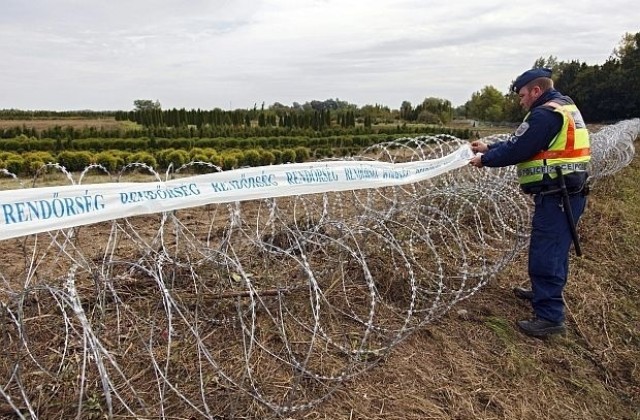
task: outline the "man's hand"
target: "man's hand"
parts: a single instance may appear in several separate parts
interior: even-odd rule
[[[488,146],[483,142],[478,140],[471,142],[471,148],[474,153],[484,153],[488,150]]]
[[[477,154],[468,163],[473,166],[478,168],[482,168],[483,166],[481,158],[482,158],[482,153],[488,152],[488,147],[483,141],[476,140],[471,143],[471,147],[472,151]]]
[[[473,166],[478,168],[482,168],[483,166],[481,158],[482,158],[482,154],[479,154],[475,156],[469,161],[469,164]]]

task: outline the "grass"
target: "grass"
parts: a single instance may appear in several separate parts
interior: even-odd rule
[[[636,157],[632,164],[614,176],[603,179],[595,186],[579,228],[584,255],[581,259],[572,255],[569,282],[565,292],[568,331],[565,336],[542,340],[526,337],[517,331],[515,320],[530,316],[530,306],[512,296],[511,287],[526,280],[526,258],[521,254],[498,276],[473,296],[457,305],[442,318],[411,335],[384,358],[378,366],[342,385],[326,402],[307,412],[296,413],[290,418],[319,419],[540,419],[554,418],[573,419],[640,419],[640,284],[638,279],[640,256],[640,157]],[[131,304],[149,305],[149,312],[162,298],[138,279],[131,287]],[[266,418],[272,414],[252,400],[240,397],[232,408],[244,416]],[[184,374],[192,378],[198,377],[188,370],[193,354],[193,343],[183,343],[183,347],[171,348],[171,357],[183,362]],[[99,418],[105,414],[92,388],[88,396],[85,416]],[[126,349],[127,357],[134,361],[137,354],[143,360],[145,348],[141,345]],[[153,383],[154,379],[143,366],[134,381]],[[35,334],[40,332],[47,337],[49,317],[39,325],[29,325]],[[54,413],[62,403],[63,386],[49,407]],[[140,337],[147,337],[147,325],[131,325],[131,331],[140,330]],[[212,330],[210,340],[222,340],[224,329]],[[216,388],[216,377],[207,377],[211,388]],[[255,368],[268,370],[268,366],[257,364]],[[6,408],[0,404],[0,417]],[[159,346],[158,351],[166,351],[166,346]]]
[[[513,345],[515,336],[514,331],[509,322],[505,318],[495,317],[492,316],[487,318],[485,322],[488,328],[494,332],[498,336],[505,346],[509,347]]]
[[[470,299],[460,304],[437,323],[427,326],[429,334],[417,333],[392,353],[386,364],[351,386],[346,396],[336,397],[305,418],[320,419],[349,419],[352,407],[358,407],[359,418],[384,419],[539,419],[554,418],[577,419],[640,419],[640,284],[638,280],[640,261],[640,157],[636,157],[630,165],[614,176],[602,180],[595,186],[579,228],[585,255],[581,258],[572,256],[569,281],[566,292],[568,333],[564,336],[542,341],[521,335],[515,327],[515,320],[528,317],[531,308],[511,296],[511,287],[526,277],[526,256],[520,256],[501,275]],[[374,407],[360,405],[358,397],[366,394],[370,400],[380,402]],[[467,311],[464,317],[457,315],[459,308]]]

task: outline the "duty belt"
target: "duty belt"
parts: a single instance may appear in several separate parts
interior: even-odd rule
[[[528,168],[518,169],[517,172],[518,177],[540,174],[548,174],[556,171],[555,167],[556,168],[560,168],[564,171],[587,171],[587,163],[569,163],[567,164],[556,165],[550,166],[540,166]]]

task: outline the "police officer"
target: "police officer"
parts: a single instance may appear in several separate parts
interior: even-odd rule
[[[533,216],[528,259],[528,270],[532,289],[515,288],[514,293],[518,298],[530,300],[535,314],[534,319],[518,321],[517,326],[526,334],[537,338],[565,332],[563,290],[567,279],[569,250],[572,242],[571,223],[566,213],[572,213],[574,228],[584,210],[586,203],[587,164],[590,159],[589,135],[580,112],[571,99],[554,89],[550,68],[533,68],[518,76],[511,89],[519,95],[521,105],[528,113],[513,135],[506,141],[487,145],[480,141],[471,142],[471,146],[476,155],[469,163],[476,167],[502,167],[517,164],[517,175],[522,190],[533,197],[535,208]],[[569,195],[564,201],[559,188],[559,178],[556,167],[560,167]],[[568,202],[571,212],[564,211]]]

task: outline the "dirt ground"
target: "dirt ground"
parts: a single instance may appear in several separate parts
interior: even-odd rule
[[[412,333],[380,359],[368,365],[368,370],[350,379],[340,379],[327,399],[307,409],[278,415],[251,397],[221,385],[223,381],[212,372],[207,378],[212,418],[368,419],[640,419],[640,287],[637,280],[640,246],[637,233],[640,229],[640,161],[637,157],[631,166],[615,176],[603,180],[595,188],[580,227],[584,258],[572,256],[570,280],[566,292],[568,334],[546,340],[531,339],[518,332],[514,321],[529,317],[530,307],[512,296],[513,285],[527,285],[526,255],[519,255],[508,267],[476,293],[456,305],[443,316]],[[155,361],[172,360],[178,368],[171,372],[184,386],[180,392],[192,392],[188,385],[199,376],[194,364],[196,344],[187,342],[151,344],[156,325],[146,325],[143,321],[163,312],[163,296],[139,270],[136,283],[123,281],[118,287],[120,313],[99,314],[91,303],[84,308],[96,320],[101,319],[103,331],[132,331],[132,337],[103,336],[113,344],[113,357],[118,357],[142,397],[156,393],[157,376],[149,365],[149,352],[155,352]],[[58,335],[65,329],[54,301],[55,291],[48,290],[36,295],[36,300],[24,299],[25,331],[42,345],[33,349],[33,358],[57,368],[53,379],[34,368],[21,376],[42,418],[61,418],[72,414],[78,397],[72,392],[80,377],[70,366],[80,362],[82,343]],[[28,261],[38,261],[38,256],[23,251],[33,248],[33,237],[27,241],[14,240],[0,244],[0,294],[3,304],[15,299],[12,274],[22,274]],[[4,307],[0,327],[6,356],[0,364],[1,383],[15,385],[11,368],[19,356],[25,366],[34,366],[21,350],[17,333]],[[81,238],[74,245],[86,256],[96,256],[96,264],[109,253],[109,223],[83,228]],[[89,368],[84,418],[106,418],[98,373]],[[211,349],[227,340],[231,350],[243,349],[242,337],[210,325],[199,333]],[[230,309],[207,301],[190,301],[189,284],[174,284],[182,304],[216,316]],[[141,232],[145,242],[150,244],[162,220],[151,216],[129,231],[123,223],[122,234]],[[189,406],[168,391],[175,401],[163,415],[171,419],[203,418],[189,410]],[[130,238],[121,252],[122,261],[144,259],[140,238]],[[256,361],[255,374],[271,380],[287,373],[270,369],[264,352]],[[283,264],[261,267],[265,274],[294,273],[296,268]],[[0,398],[0,417],[10,419],[17,418],[5,399]],[[220,349],[217,358],[229,364],[242,363]],[[55,276],[64,276],[68,268],[54,259],[58,267],[48,271]],[[198,232],[221,229],[212,236],[225,236],[223,227],[202,225]],[[79,356],[60,356],[66,345]],[[113,418],[133,418],[120,409]],[[95,292],[89,287],[78,292],[91,297]],[[212,267],[209,280],[220,280]],[[230,289],[228,283],[212,293]],[[189,214],[183,213],[182,220],[190,220]],[[257,266],[253,275],[261,276]],[[119,323],[132,322],[125,328]]]
[[[98,129],[106,129],[104,130],[122,128],[127,122],[116,121],[114,118],[93,119],[77,118],[63,118],[61,119],[43,119],[21,120],[4,120],[0,119],[0,130],[9,128],[26,126],[31,128],[35,128],[38,131],[49,129],[56,126],[65,127],[69,126],[75,129],[80,129],[90,127],[94,127]]]
[[[568,331],[565,336],[542,340],[526,337],[517,331],[515,321],[530,316],[530,307],[512,296],[512,286],[527,284],[526,255],[521,255],[502,273],[473,296],[455,307],[438,321],[425,327],[396,348],[382,364],[341,390],[318,410],[298,418],[331,419],[640,419],[640,287],[637,280],[640,250],[637,233],[640,229],[640,160],[637,156],[631,166],[596,185],[579,228],[584,254],[582,258],[572,256],[570,280],[565,291]]]

